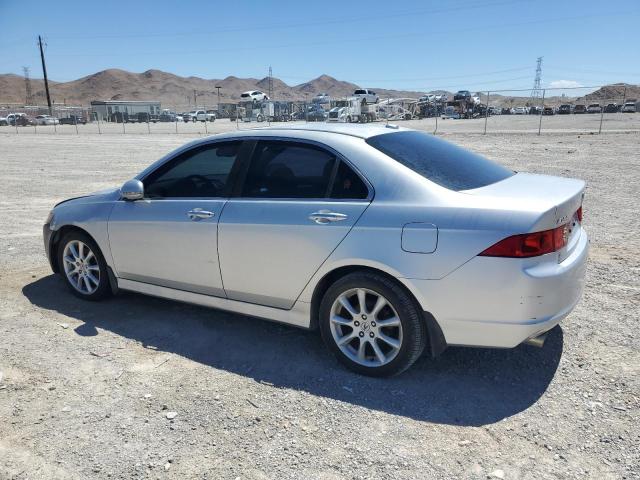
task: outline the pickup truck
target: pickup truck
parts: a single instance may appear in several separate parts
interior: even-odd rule
[[[196,110],[188,113],[183,116],[184,123],[189,121],[194,122],[199,121],[204,122],[208,121],[212,122],[216,120],[216,116],[215,113],[206,112],[205,110]]]

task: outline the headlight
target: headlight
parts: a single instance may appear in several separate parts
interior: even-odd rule
[[[53,220],[54,215],[54,211],[52,209],[48,214],[46,219],[45,224],[51,224]]]

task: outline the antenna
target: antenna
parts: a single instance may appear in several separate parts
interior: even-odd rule
[[[542,98],[541,78],[542,72],[542,65],[543,57],[538,57],[537,60],[536,73],[534,81],[534,85],[532,90],[530,99],[533,104]]]
[[[23,69],[25,84],[25,93],[26,91],[25,100],[25,106],[30,105],[29,106],[34,104],[32,89],[30,78],[30,71],[29,67],[24,66]]]

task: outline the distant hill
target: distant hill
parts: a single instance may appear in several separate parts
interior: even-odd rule
[[[196,92],[198,105],[215,105],[218,100],[216,86],[220,86],[220,102],[238,101],[241,93],[248,90],[268,91],[269,79],[241,78],[230,76],[223,79],[205,79],[197,77],[183,77],[158,70],[149,70],[142,73],[134,73],[118,69],[108,69],[79,79],[67,82],[50,82],[50,90],[52,99],[55,103],[86,104],[93,100],[159,100],[165,107],[193,105],[194,91]],[[321,76],[299,85],[290,86],[278,78],[272,77],[273,98],[294,101],[309,100],[318,93],[325,92],[335,97],[349,96],[359,86],[350,82],[340,81],[328,75]],[[0,103],[21,103],[25,101],[25,85],[23,77],[12,74],[0,74]],[[423,93],[417,92],[371,88],[382,97],[408,97],[417,98]],[[37,104],[46,104],[46,99],[43,81],[39,79],[31,79],[32,87]]]
[[[268,77],[260,79],[229,76],[223,79],[205,79],[193,76],[185,77],[154,69],[139,73],[116,69],[108,69],[79,79],[67,82],[50,82],[51,98],[56,103],[78,104],[87,105],[93,100],[159,100],[164,107],[183,109],[193,104],[195,90],[198,106],[216,105],[218,101],[216,86],[220,86],[220,102],[236,102],[242,92],[250,90],[268,91],[269,81]],[[351,95],[360,86],[349,82],[338,80],[328,75],[322,75],[312,80],[291,87],[279,78],[272,77],[273,99],[297,101],[309,100],[318,93],[325,92],[335,98]],[[607,86],[576,100],[563,97],[546,98],[545,104],[554,104],[570,101],[588,102],[605,100],[621,102],[625,89],[627,99],[640,99],[640,86],[620,83]],[[22,76],[11,74],[0,74],[0,103],[23,103],[25,99],[25,82]],[[382,98],[418,98],[423,92],[384,89],[364,85],[363,88],[371,88]],[[490,104],[500,106],[527,105],[529,96],[516,97],[491,94]],[[42,79],[32,79],[31,82],[36,104],[47,104]],[[453,93],[440,90],[428,93],[446,94],[452,99]],[[480,93],[481,101],[486,102],[485,95]]]

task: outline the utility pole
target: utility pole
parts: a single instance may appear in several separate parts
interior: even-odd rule
[[[43,45],[41,36],[39,34],[38,40],[40,52],[43,71],[45,89],[47,100],[49,115],[53,115],[52,110],[52,106],[49,89],[47,73],[43,49]]]
[[[197,108],[197,92],[194,88],[193,92],[194,96],[194,108]]]
[[[269,99],[271,99],[273,95],[273,87],[272,72],[272,68],[273,67],[269,66],[268,85],[268,93]]]

